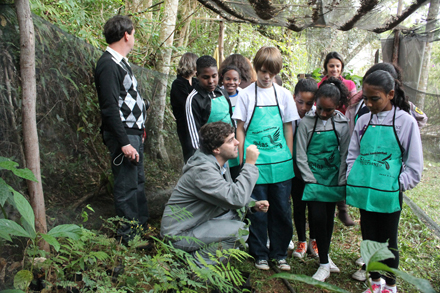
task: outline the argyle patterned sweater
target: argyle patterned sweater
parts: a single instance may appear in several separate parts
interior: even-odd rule
[[[110,132],[115,136],[121,147],[130,144],[127,134],[136,135],[142,135],[146,118],[146,109],[145,104],[137,89],[137,81],[132,72],[130,66],[123,61],[118,63],[111,53],[106,50],[98,61],[95,71],[95,83],[97,90],[102,120],[101,130]]]

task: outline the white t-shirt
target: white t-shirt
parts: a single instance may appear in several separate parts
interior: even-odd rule
[[[277,94],[278,104],[282,118],[283,123],[291,122],[300,118],[294,101],[290,92],[286,89],[274,83],[274,86],[269,88],[257,88],[258,102],[258,106],[267,106],[276,105],[276,101],[274,91],[274,87]],[[235,109],[232,118],[235,120],[245,121],[244,127],[246,130],[253,113],[255,104],[255,92],[256,82],[255,82],[239,92]]]

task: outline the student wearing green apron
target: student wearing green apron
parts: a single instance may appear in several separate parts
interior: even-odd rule
[[[399,263],[398,240],[398,228],[402,203],[402,192],[415,187],[420,180],[423,168],[423,157],[420,133],[415,119],[409,114],[410,106],[406,100],[404,91],[400,87],[400,83],[388,71],[378,70],[364,77],[363,90],[363,99],[370,112],[360,117],[356,123],[350,143],[347,161],[347,204],[360,208],[362,236],[364,240],[371,240],[384,243],[388,241],[388,245],[395,258],[382,261],[390,267],[397,269]],[[371,272],[370,276],[372,280],[371,287],[363,292],[368,293],[374,292],[391,293],[397,292],[395,275],[385,274],[386,285],[382,287],[379,272]]]
[[[255,265],[258,269],[269,270],[268,261],[274,260],[280,270],[291,270],[286,260],[288,246],[292,238],[293,230],[290,200],[291,180],[294,176],[292,156],[293,144],[292,122],[300,117],[289,91],[273,83],[273,77],[282,69],[282,59],[279,50],[273,47],[262,47],[257,53],[254,59],[254,67],[257,73],[257,82],[249,86],[240,92],[233,117],[237,122],[237,138],[240,142],[239,147],[240,161],[244,163],[246,155],[244,151],[249,144],[256,144],[260,152],[256,165],[259,170],[259,178],[251,196],[256,200],[269,200],[270,208],[267,214],[256,213],[249,216],[251,222],[249,239],[248,241],[250,254],[255,258]],[[266,247],[268,234],[270,241],[270,248]]]
[[[370,111],[366,105],[362,98],[363,94],[362,89],[349,101],[353,104],[347,109],[346,116],[350,120],[349,124],[350,128],[350,135],[353,133],[354,127],[360,117],[366,114],[370,114]],[[376,71],[381,70],[386,71],[391,74],[394,79],[401,81],[401,71],[395,64],[389,63],[383,62],[385,63],[378,63],[374,65],[369,69],[367,71],[364,76],[364,79],[370,74]],[[422,112],[417,112],[416,107],[410,101],[409,103],[411,107],[410,114],[416,119],[419,129],[420,129],[424,126],[427,120],[427,116]],[[352,278],[359,281],[364,282],[367,278],[363,259],[361,257],[356,260],[356,264],[364,267],[352,274]],[[360,94],[360,99],[358,98],[358,94]]]
[[[313,278],[323,282],[332,273],[339,273],[339,269],[329,257],[329,251],[333,229],[335,207],[337,202],[345,199],[346,167],[346,158],[349,141],[348,119],[340,112],[336,108],[340,107],[340,100],[344,101],[349,92],[339,79],[331,77],[323,82],[315,94],[316,104],[316,111],[306,114],[298,128],[296,138],[296,161],[305,184],[302,200],[308,202],[310,216],[316,237],[320,265]]]
[[[239,91],[243,90],[239,86],[241,82],[241,72],[236,66],[232,65],[228,65],[224,67],[221,72],[222,87],[227,91],[232,108],[232,111],[234,111]],[[235,181],[236,177],[239,175],[241,167],[239,161],[239,156],[234,160],[229,160],[229,165],[232,179]]]
[[[293,217],[298,239],[295,250],[292,255],[301,259],[305,257],[306,253],[310,254],[313,257],[318,257],[318,252],[315,229],[313,229],[310,213],[308,213],[309,219],[309,242],[307,242],[306,233],[306,208],[308,204],[307,202],[302,200],[305,184],[296,163],[296,137],[298,128],[300,123],[307,113],[311,111],[314,113],[315,109],[314,105],[315,101],[315,93],[317,90],[317,83],[312,79],[300,79],[295,87],[294,100],[300,117],[301,118],[292,122],[294,147],[293,155],[295,176],[292,180],[292,185],[291,194],[293,202]]]
[[[195,85],[194,89],[189,95],[186,102],[186,115],[189,133],[193,149],[193,153],[191,155],[199,148],[199,136],[198,132],[202,126],[208,123],[221,121],[236,127],[231,118],[232,114],[232,108],[226,91],[218,86],[218,72],[216,60],[210,56],[203,56],[197,59],[197,76],[199,83]],[[234,159],[233,160],[238,166],[238,160]]]

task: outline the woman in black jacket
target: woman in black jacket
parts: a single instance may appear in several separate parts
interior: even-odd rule
[[[194,89],[194,85],[199,81],[195,78],[196,70],[196,61],[198,58],[197,54],[187,52],[181,57],[177,71],[177,78],[173,81],[170,94],[171,105],[176,121],[177,131],[182,148],[185,164],[193,152],[192,145],[188,131],[185,110],[186,100],[189,94]]]

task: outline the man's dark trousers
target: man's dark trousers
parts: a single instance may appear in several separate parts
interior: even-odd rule
[[[145,180],[143,161],[143,144],[141,135],[127,135],[131,145],[136,149],[139,154],[139,161],[136,166],[129,159],[124,157],[121,148],[122,147],[117,141],[111,132],[104,131],[103,135],[104,141],[110,152],[111,158],[112,172],[114,176],[114,196],[116,212],[119,217],[123,217],[134,222],[122,226],[118,231],[118,235],[122,236],[122,240],[126,243],[135,236],[135,230],[137,225],[143,228],[149,217],[147,202],[144,186]]]

